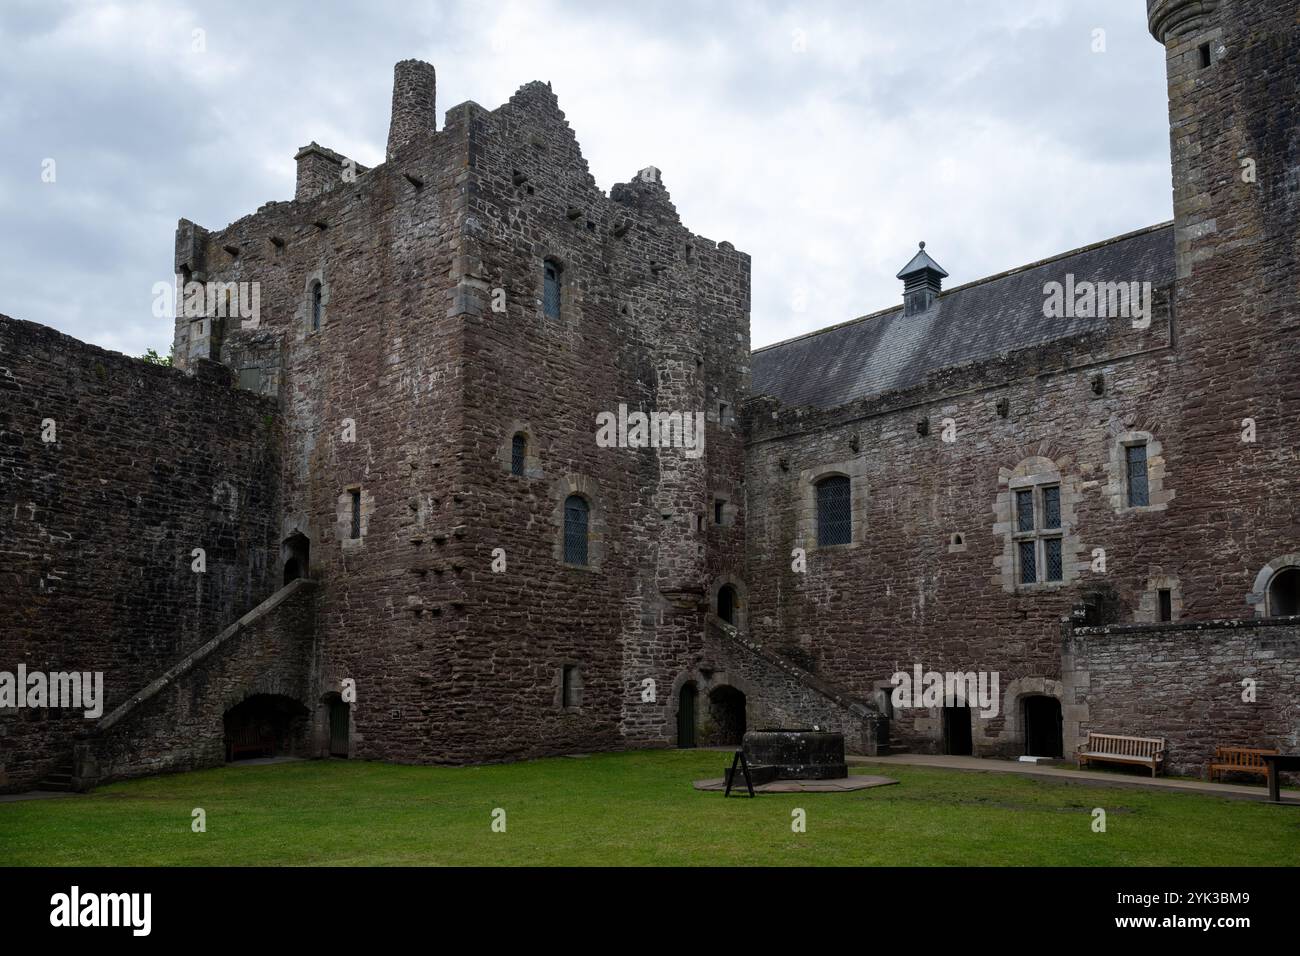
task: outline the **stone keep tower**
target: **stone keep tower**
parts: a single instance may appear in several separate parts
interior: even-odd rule
[[[734,414],[747,390],[749,259],[729,244],[694,235],[683,225],[656,168],[648,167],[607,194],[597,187],[550,85],[530,82],[494,111],[469,102],[452,107],[438,130],[434,66],[410,59],[396,64],[385,162],[371,170],[315,142],[298,151],[295,200],[271,203],[217,232],[182,221],[176,237],[176,271],[188,280],[259,283],[260,321],[179,319],[175,331],[178,366],[218,374],[276,401],[283,558],[317,583],[314,719],[349,681],[358,688],[348,751],[356,756],[416,762],[496,759],[674,741],[672,689],[701,661],[710,600],[742,567],[742,435]],[[596,440],[598,415],[621,411],[707,419],[695,447],[600,447]],[[566,553],[567,514],[585,508],[585,549],[579,561]],[[664,691],[643,698],[647,680]]]
[[[1256,572],[1268,557],[1296,552],[1300,486],[1292,461],[1300,437],[1294,343],[1300,324],[1300,226],[1300,24],[1295,3],[1272,0],[1148,0],[1149,27],[1166,50],[1170,120],[1176,267],[1173,347],[1178,360],[1170,369],[1171,387],[1190,400],[1164,422],[1172,468],[1197,487],[1200,500],[1196,509],[1174,508],[1169,517],[1186,589],[1214,607],[1240,608]],[[1234,526],[1232,516],[1263,494],[1265,501],[1243,528]]]
[[[1300,118],[1295,113],[1300,25],[1295,4],[1258,0],[1148,0],[1148,21],[1153,36],[1166,47],[1176,230],[1177,276],[1187,295],[1196,295],[1198,285],[1213,280],[1228,297],[1253,283],[1256,292],[1272,300],[1274,290],[1293,301],[1296,252],[1295,216],[1300,198],[1300,176],[1296,155]],[[1287,277],[1270,271],[1284,267],[1292,280],[1289,288],[1272,280]],[[1257,262],[1255,257],[1264,243],[1277,243],[1269,255]],[[1221,273],[1231,267],[1239,274],[1233,282]]]

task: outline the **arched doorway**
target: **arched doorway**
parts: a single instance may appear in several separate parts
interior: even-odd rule
[[[717,615],[723,621],[734,626],[736,622],[737,593],[735,587],[729,584],[725,584],[719,589],[717,599]]]
[[[274,694],[255,694],[226,712],[223,719],[227,762],[292,753],[297,742],[303,739],[308,715],[307,708],[290,697]]]
[[[1268,587],[1268,616],[1289,616],[1300,615],[1300,567],[1288,566],[1279,570],[1271,577]]]
[[[963,706],[943,708],[944,753],[948,755],[973,755],[971,712],[969,707]]]
[[[308,538],[300,532],[295,532],[284,540],[282,547],[282,555],[284,562],[283,584],[287,585],[298,578],[305,578],[309,576],[309,559],[310,543]]]
[[[711,728],[710,743],[716,746],[741,746],[746,728],[746,699],[744,694],[730,685],[721,685],[709,693],[709,724]]]
[[[1060,700],[1049,696],[1030,696],[1022,699],[1025,752],[1026,756],[1063,757],[1063,745],[1062,714]]]
[[[678,694],[677,725],[677,746],[683,749],[696,748],[696,712],[698,692],[696,684],[692,681],[683,685]]]
[[[346,702],[338,695],[332,695],[328,702],[329,732],[329,741],[328,752],[331,757],[341,757],[346,758],[350,756],[350,704]]]

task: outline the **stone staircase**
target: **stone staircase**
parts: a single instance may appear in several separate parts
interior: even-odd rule
[[[74,742],[71,759],[47,776],[38,788],[83,791],[111,780],[220,765],[225,757],[223,713],[233,703],[255,693],[278,693],[299,701],[307,701],[314,635],[312,594],[317,584],[311,579],[301,578],[291,581],[210,640],[184,654],[173,665],[96,722]]]
[[[70,792],[74,791],[73,782],[73,759],[70,751],[56,763],[36,785],[33,789],[41,791],[62,792]]]
[[[847,750],[852,754],[873,756],[883,752],[902,752],[887,745],[887,719],[872,701],[865,700],[829,683],[782,655],[763,646],[732,626],[710,618],[705,627],[706,648],[730,677],[742,680],[753,700],[759,719],[770,726],[805,727],[817,726],[844,733]]]

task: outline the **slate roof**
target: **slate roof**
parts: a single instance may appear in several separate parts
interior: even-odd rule
[[[1072,273],[1077,281],[1150,281],[1156,289],[1174,282],[1173,223],[1163,223],[949,290],[926,312],[905,317],[901,302],[896,308],[863,317],[757,350],[751,355],[752,395],[770,395],[788,404],[829,408],[869,396],[922,383],[928,375],[942,369],[993,358],[999,354],[1097,330],[1114,318],[1044,318],[1044,285]]]

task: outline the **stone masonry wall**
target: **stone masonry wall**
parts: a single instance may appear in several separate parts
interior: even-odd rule
[[[1114,459],[1122,437],[1140,432],[1158,441],[1177,404],[1163,380],[1171,364],[1169,316],[1165,309],[1137,342],[1127,329],[1011,354],[997,361],[946,371],[923,386],[822,412],[758,399],[747,408],[750,438],[747,457],[749,626],[753,639],[810,667],[819,677],[859,698],[874,700],[896,670],[997,671],[1004,698],[995,717],[972,716],[975,753],[1013,756],[1021,751],[1015,688],[1059,683],[1059,621],[1086,592],[1101,589],[1116,594],[1125,608],[1136,608],[1168,562],[1147,536],[1159,536],[1165,512],[1185,491],[1179,463],[1156,455],[1150,465],[1163,490],[1149,508],[1122,508],[1115,493]],[[1063,582],[1022,586],[1016,584],[1009,531],[1011,483],[1038,477],[1060,481],[1066,567]],[[825,471],[850,474],[855,531],[850,545],[817,548],[810,502],[812,486]],[[941,714],[925,710],[898,710],[890,721],[890,743],[930,753],[942,747]],[[791,567],[794,548],[808,552],[805,574]],[[1106,551],[1106,572],[1092,571],[1096,548]],[[955,422],[955,441],[944,442],[944,418]],[[930,423],[927,436],[917,432],[922,419]],[[1104,383],[1101,395],[1092,386],[1098,374]]]
[[[703,669],[710,677],[696,679],[706,691],[711,684],[732,686],[746,695],[746,727],[755,730],[774,728],[818,728],[844,734],[847,754],[876,755],[879,743],[881,715],[873,704],[848,696],[826,684],[783,657],[750,641],[725,624],[713,624],[707,629]]]
[[[461,723],[493,728],[477,745],[503,757],[625,746],[665,746],[676,740],[670,687],[700,654],[705,616],[721,581],[740,577],[743,519],[739,496],[743,442],[729,410],[719,422],[719,402],[734,410],[747,381],[749,257],[685,229],[655,169],[603,193],[589,174],[576,139],[547,84],[530,83],[494,112],[467,103],[448,118],[470,130],[470,173],[463,259],[456,263],[466,341],[464,476],[471,572],[462,707],[442,730],[455,735]],[[680,448],[606,448],[596,446],[596,415],[620,408],[706,416],[704,455],[693,457]],[[591,507],[590,563],[585,568],[565,564],[561,544],[564,499],[581,494]],[[543,274],[548,259],[562,269],[560,318],[543,314]],[[578,706],[565,707],[560,694],[564,667],[577,667],[582,689]],[[524,476],[510,475],[510,439],[521,432],[529,442]],[[506,552],[505,571],[490,571],[495,547]],[[713,496],[727,500],[722,524],[715,523]],[[644,692],[647,679],[659,688],[652,700]]]
[[[104,717],[87,738],[76,743],[73,782],[77,789],[87,789],[113,780],[165,772],[178,772],[220,765],[226,761],[224,713],[255,695],[278,695],[302,704],[315,686],[314,663],[315,588],[311,581],[299,580],[286,587],[179,662],[141,695]],[[305,756],[312,752],[312,727],[305,708],[292,737],[283,752]]]
[[[1021,753],[1017,692],[1059,694],[1058,621],[1091,592],[1123,622],[1154,621],[1159,589],[1170,589],[1176,620],[1213,620],[1266,614],[1268,575],[1300,562],[1300,475],[1295,468],[1300,382],[1293,341],[1300,326],[1300,227],[1299,37],[1290,5],[1258,0],[1225,0],[1216,7],[1179,0],[1153,0],[1152,9],[1179,7],[1182,32],[1167,37],[1177,273],[1171,303],[1144,334],[1118,328],[937,375],[922,387],[823,412],[756,401],[749,407],[747,569],[752,633],[771,648],[786,644],[824,679],[866,697],[898,669],[997,670],[1004,696],[998,717],[974,720],[975,753]],[[1011,576],[1009,485],[1032,477],[1060,477],[1067,571],[1061,584],[1020,587]],[[852,475],[856,517],[863,520],[852,545],[809,551],[807,574],[790,571],[790,549],[808,543],[808,485],[827,469]],[[1120,443],[1134,436],[1151,442],[1152,506],[1124,507]],[[943,746],[938,713],[909,711],[892,720],[891,740],[922,750]],[[956,421],[957,441],[942,442],[942,419]],[[999,397],[1010,402],[1006,418],[994,411]],[[1097,548],[1105,550],[1105,571],[1093,564]],[[932,427],[925,437],[915,427],[924,417]],[[1089,387],[1100,373],[1102,394]]]
[[[431,102],[426,125],[412,127],[386,163],[299,201],[273,202],[217,232],[180,224],[177,268],[205,281],[259,283],[261,313],[257,323],[228,323],[214,358],[226,364],[243,385],[275,397],[281,410],[284,448],[277,541],[301,535],[310,543],[310,576],[319,583],[319,684],[304,702],[321,716],[325,696],[339,691],[345,678],[355,681],[353,757],[407,762],[474,759],[487,732],[480,723],[470,744],[447,732],[460,703],[454,635],[464,628],[463,495],[459,489],[463,339],[460,321],[452,314],[452,267],[461,233],[466,142],[462,131],[433,131]],[[177,353],[183,354],[192,323],[179,323]],[[353,537],[353,495],[360,506],[359,534]],[[312,291],[319,284],[321,305],[317,322]]]
[[[1300,750],[1300,707],[1295,690],[1300,684],[1300,618],[1277,618],[1257,620],[1077,628],[1066,630],[1064,652],[1064,732],[1067,754],[1085,742],[1090,732],[1167,738],[1167,772],[1204,777],[1216,745],[1277,749],[1285,753]],[[1246,679],[1254,681],[1254,701],[1244,700]]]
[[[276,587],[273,550],[277,457],[273,403],[205,377],[194,377],[82,343],[49,328],[0,316],[0,670],[14,672],[21,661],[31,671],[103,671],[107,713],[190,649],[215,635]],[[25,789],[71,758],[72,737],[88,724],[77,711],[20,709],[0,713],[0,789]],[[206,550],[206,573],[192,571],[193,548]],[[53,420],[53,442],[42,441],[45,420]]]

